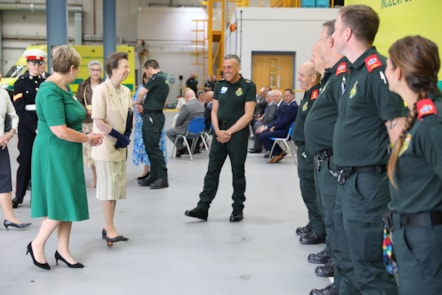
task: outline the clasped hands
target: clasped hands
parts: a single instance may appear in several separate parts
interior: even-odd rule
[[[90,136],[90,140],[89,144],[92,146],[97,146],[103,143],[104,134],[102,133],[91,133],[87,136]]]
[[[229,141],[230,141],[232,135],[231,132],[230,132],[226,130],[218,130],[220,131],[216,133],[217,137],[217,141],[221,143],[225,143]]]

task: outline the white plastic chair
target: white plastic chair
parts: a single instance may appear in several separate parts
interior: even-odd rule
[[[291,135],[293,131],[295,123],[295,122],[296,121],[292,122],[290,126],[286,137],[284,138],[279,138],[273,137],[269,140],[273,140],[273,144],[269,154],[269,158],[268,162],[271,160],[274,148],[275,148],[276,144],[279,144],[282,149],[288,153],[290,153],[294,160],[296,166],[297,164],[296,152],[297,150],[296,146],[294,143],[291,139]]]

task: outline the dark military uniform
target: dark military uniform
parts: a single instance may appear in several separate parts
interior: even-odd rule
[[[169,90],[168,81],[164,73],[160,71],[152,76],[144,87],[149,90],[143,105],[143,118],[142,133],[146,151],[151,163],[150,170],[150,176],[152,180],[161,179],[168,180],[167,169],[162,150],[160,148],[160,138],[164,127],[165,117],[162,110],[166,101]]]
[[[397,287],[394,281],[385,270],[382,254],[382,234],[383,228],[382,217],[387,209],[387,204],[390,198],[388,190],[388,180],[386,176],[386,166],[389,156],[389,139],[385,123],[388,120],[404,116],[404,106],[401,99],[389,91],[387,81],[384,74],[385,64],[385,58],[377,53],[376,48],[368,48],[351,66],[345,91],[339,102],[339,115],[335,125],[333,148],[335,162],[339,169],[337,194],[335,208],[337,228],[342,225],[345,231],[339,231],[336,239],[348,243],[347,247],[352,263],[343,267],[348,271],[341,278],[340,293],[347,294],[397,294]],[[345,262],[336,262],[342,266]]]
[[[14,85],[14,92],[13,98],[16,111],[19,117],[18,132],[18,145],[19,155],[17,159],[19,166],[17,171],[16,190],[16,195],[13,201],[13,206],[16,208],[18,204],[22,204],[31,176],[31,168],[32,148],[34,140],[36,136],[37,124],[38,119],[36,114],[35,99],[36,95],[41,83],[46,79],[41,76],[30,76],[28,71],[26,73],[18,78]]]
[[[333,209],[336,197],[337,183],[335,175],[336,168],[334,163],[333,148],[333,141],[334,127],[338,113],[338,101],[343,92],[348,68],[348,60],[343,56],[332,68],[326,69],[322,79],[320,92],[305,121],[305,135],[306,145],[308,149],[314,156],[314,167],[316,190],[318,200],[318,204],[326,230],[327,236],[327,246],[325,252],[330,252],[334,257],[341,254],[337,246]],[[339,271],[335,271],[334,278],[334,284],[338,289],[340,280]],[[335,262],[338,259],[334,258]]]
[[[300,104],[295,122],[295,126],[292,135],[292,139],[297,146],[298,176],[299,177],[301,194],[308,211],[308,218],[314,232],[318,234],[325,234],[325,228],[318,205],[315,187],[313,165],[313,154],[306,148],[305,141],[305,132],[304,130],[306,118],[317,98],[319,94],[319,89],[320,85],[318,83],[305,92],[304,96]]]
[[[224,143],[213,140],[210,150],[208,169],[205,177],[203,191],[199,194],[200,200],[197,207],[208,210],[212,201],[215,197],[218,188],[220,171],[228,155],[230,159],[232,168],[233,192],[232,198],[233,202],[232,208],[239,211],[244,208],[246,183],[245,172],[245,164],[247,153],[249,130],[248,126],[233,134],[228,142]],[[238,119],[244,115],[245,106],[246,102],[255,102],[256,92],[256,87],[254,83],[241,77],[237,82],[231,83],[225,80],[221,80],[216,83],[213,98],[218,101],[219,105],[218,109],[219,129],[226,130],[232,126]]]
[[[442,125],[442,99],[439,95],[434,101],[435,105],[431,100],[418,102],[417,113],[426,115],[417,118],[406,136],[400,155],[397,162],[394,177],[397,188],[390,186],[392,200],[389,207],[393,214],[393,245],[399,268],[399,294],[403,295],[422,294],[442,294],[442,253],[439,248],[442,243]],[[437,114],[433,113],[437,108]]]

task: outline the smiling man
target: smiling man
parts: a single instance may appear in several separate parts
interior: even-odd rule
[[[200,199],[196,208],[184,212],[186,216],[207,220],[209,207],[216,194],[218,187],[220,173],[227,156],[230,158],[232,169],[233,193],[232,197],[233,201],[233,210],[230,218],[230,222],[237,222],[243,220],[243,211],[245,199],[245,193],[246,183],[244,166],[246,162],[249,133],[248,125],[253,117],[256,101],[256,85],[250,80],[244,79],[240,73],[240,60],[238,56],[234,55],[227,55],[224,59],[223,67],[224,79],[215,84],[211,118],[215,135],[215,139],[211,145],[208,168],[204,181],[204,187],[199,197]]]

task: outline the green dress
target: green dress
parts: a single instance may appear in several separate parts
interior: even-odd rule
[[[82,133],[82,122],[86,116],[84,109],[80,103],[75,99],[71,91],[65,91],[52,82],[47,81],[42,83],[36,97],[36,109],[38,117],[38,133],[34,143],[32,155],[32,200],[31,217],[38,217],[46,216],[50,219],[64,221],[77,221],[84,220],[89,218],[82,154],[82,143],[71,142],[59,138],[50,130],[51,126],[64,125]]]

